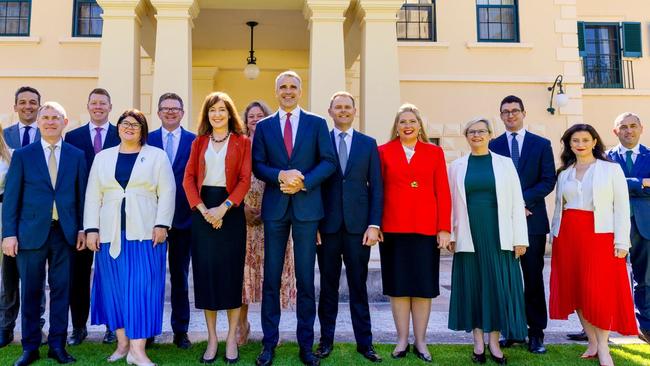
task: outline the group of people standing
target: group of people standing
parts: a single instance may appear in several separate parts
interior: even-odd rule
[[[325,119],[299,108],[303,80],[289,70],[276,77],[275,89],[279,110],[273,114],[261,100],[248,105],[241,118],[232,99],[224,92],[208,94],[200,110],[197,136],[181,127],[183,100],[175,93],[162,94],[157,105],[162,127],[149,133],[146,117],[138,110],[123,111],[115,127],[109,123],[110,96],[105,89],[93,89],[88,98],[89,123],[62,135],[67,124],[66,111],[56,102],[41,103],[38,91],[27,86],[17,90],[15,107],[21,122],[5,130],[0,143],[0,180],[5,183],[2,212],[3,249],[0,346],[11,343],[18,306],[18,279],[21,283],[23,353],[15,365],[27,365],[39,359],[46,273],[50,289],[49,357],[61,363],[75,362],[64,346],[80,344],[87,337],[86,322],[106,326],[105,342],[118,341],[107,361],[153,366],[145,347],[161,332],[167,255],[171,281],[171,323],[176,347],[189,348],[188,272],[191,257],[196,308],[204,310],[209,343],[198,361],[210,365],[218,358],[217,311],[227,310],[228,328],[223,359],[228,364],[239,362],[239,348],[249,337],[248,304],[261,301],[262,349],[255,364],[272,365],[279,338],[280,309],[296,304],[299,357],[305,365],[318,365],[333,352],[340,274],[344,262],[350,294],[350,309],[358,353],[373,363],[383,360],[374,349],[366,284],[371,246],[380,243],[383,293],[389,297],[398,337],[391,358],[405,358],[410,350],[409,335],[413,323],[413,354],[424,362],[433,362],[425,340],[432,299],[439,295],[439,262],[441,248],[454,252],[449,328],[474,333],[473,363],[486,363],[486,340],[491,359],[501,365],[507,362],[501,348],[527,340],[530,353],[543,353],[547,313],[543,276],[546,234],[553,233],[550,316],[560,320],[577,311],[589,340],[583,358],[598,358],[601,365],[613,365],[607,342],[609,331],[638,334],[625,260],[630,247],[641,336],[650,342],[649,270],[650,236],[646,231],[650,201],[650,152],[638,142],[643,128],[640,117],[629,112],[616,119],[614,130],[621,143],[606,154],[600,135],[587,123],[571,126],[562,137],[561,167],[556,173],[550,141],[524,129],[524,102],[516,96],[504,97],[499,110],[507,131],[495,139],[491,120],[479,117],[466,123],[463,132],[471,152],[446,166],[443,149],[430,143],[418,107],[406,103],[396,113],[389,142],[378,147],[376,140],[354,129],[356,99],[346,91],[333,94],[328,107],[335,127],[329,132]],[[555,212],[550,226],[544,198],[556,189]],[[320,271],[320,299],[316,307],[314,266],[317,259]],[[319,345],[313,350],[315,316],[321,324]],[[72,315],[73,333],[67,338],[68,307]]]

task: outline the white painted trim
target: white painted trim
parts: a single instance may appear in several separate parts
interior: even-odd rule
[[[0,37],[0,45],[34,45],[40,43],[40,36],[30,36],[22,37],[18,36],[16,37],[6,36],[4,37]]]
[[[64,45],[82,45],[99,46],[102,40],[101,37],[60,37],[59,40],[59,44]]]
[[[98,78],[99,74],[98,70],[81,71],[77,70],[31,70],[9,69],[0,69],[0,78]]]
[[[470,48],[487,49],[532,49],[535,45],[531,43],[507,42],[466,42],[466,47],[472,49]]]
[[[582,95],[585,96],[650,96],[650,89],[596,89],[588,88],[586,89],[582,89]]]
[[[439,49],[448,48],[450,44],[449,42],[442,42],[420,41],[398,41],[397,45],[400,48],[405,48],[428,49]]]
[[[555,81],[555,76],[531,76],[509,75],[437,75],[415,74],[400,74],[400,82],[458,82],[481,83],[512,83],[547,84],[551,84]],[[568,76],[563,79],[563,84],[583,84],[583,77],[570,77]]]

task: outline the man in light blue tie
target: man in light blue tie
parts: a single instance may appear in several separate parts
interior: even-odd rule
[[[176,346],[182,349],[187,349],[192,345],[187,335],[190,318],[188,276],[189,272],[191,233],[191,210],[182,185],[185,168],[190,155],[191,145],[196,135],[181,127],[181,121],[184,115],[183,101],[180,96],[174,93],[165,93],[159,98],[158,107],[158,116],[162,123],[162,127],[150,133],[148,139],[149,144],[162,149],[166,152],[174,173],[176,184],[176,204],[172,227],[168,232],[169,262],[169,268],[171,283],[171,325],[174,333],[173,342]],[[154,339],[149,339],[148,344],[152,343]]]

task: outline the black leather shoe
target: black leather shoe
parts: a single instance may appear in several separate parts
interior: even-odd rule
[[[259,366],[271,366],[273,362],[274,354],[274,349],[268,348],[263,348],[262,352],[257,356],[256,361],[256,365]]]
[[[506,339],[502,337],[501,337],[499,341],[500,346],[504,348],[508,348],[516,344],[524,344],[527,342],[524,340],[522,340]]]
[[[393,351],[390,356],[394,359],[400,359],[406,357],[406,356],[410,349],[410,345],[407,345],[405,349],[403,351],[399,351],[397,352]]]
[[[415,345],[413,347],[413,352],[416,356],[418,358],[423,361],[430,363],[432,362],[432,358],[430,354],[425,354],[419,351]]]
[[[507,360],[505,354],[502,354],[502,357],[498,357],[494,355],[491,349],[490,350],[490,358],[496,363],[500,365],[505,365],[507,364]],[[490,348],[489,345],[488,348]]]
[[[372,345],[365,347],[361,347],[357,346],[357,352],[361,354],[365,358],[370,361],[374,363],[377,363],[382,362],[382,359],[376,351]]]
[[[314,355],[314,353],[310,350],[300,350],[299,357],[301,361],[304,365],[311,366],[319,366],[320,364],[320,359]]]
[[[79,345],[87,338],[88,334],[87,330],[84,326],[83,328],[74,328],[68,340],[68,345],[73,346]]]
[[[0,348],[2,348],[13,342],[14,338],[14,334],[13,331],[2,331],[4,332],[0,332]]]
[[[566,335],[566,337],[568,340],[577,341],[588,341],[588,338],[585,331],[583,330],[577,333],[570,333]]]
[[[31,364],[40,359],[40,355],[38,350],[34,350],[32,351],[24,351],[20,357],[18,358],[14,364],[14,366],[26,366]]]
[[[105,333],[103,338],[102,343],[107,344],[111,344],[115,343],[117,339],[115,333],[116,332],[110,331],[108,328]]]
[[[315,352],[314,353],[315,356],[321,359],[327,358],[331,353],[333,349],[333,345],[331,344],[320,343]]]
[[[639,336],[638,334],[639,339],[640,339],[649,344],[650,344],[650,329],[645,329],[641,328],[640,330],[639,328]]]
[[[64,364],[76,362],[76,359],[69,354],[67,352],[64,348],[55,348],[57,349],[50,348],[47,353],[48,358],[56,360],[59,364]]]
[[[479,354],[472,352],[472,356],[471,359],[473,363],[485,364],[486,362],[486,358],[485,351],[484,349],[483,353]]]
[[[533,336],[529,337],[528,349],[530,353],[537,354],[544,354],[546,353],[546,349],[544,345],[543,338],[541,337],[536,336]]]
[[[187,333],[174,333],[173,342],[178,348],[183,349],[188,349],[190,348],[192,344],[189,339]]]

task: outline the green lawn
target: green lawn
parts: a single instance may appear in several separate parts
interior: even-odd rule
[[[533,356],[522,347],[505,350],[510,365],[542,366],[551,365],[583,366],[598,365],[597,360],[582,360],[578,358],[586,347],[579,345],[548,345],[549,352],[545,355]],[[194,345],[190,350],[183,351],[170,344],[155,345],[149,352],[150,357],[160,365],[199,365],[198,360],[204,349],[205,342]],[[434,361],[433,365],[445,365],[456,366],[471,365],[470,356],[472,348],[468,345],[435,345],[430,347]],[[612,346],[612,353],[617,366],[636,365],[650,366],[650,345],[626,345],[624,346]],[[85,343],[80,346],[68,348],[69,352],[79,360],[75,365],[110,365],[104,360],[112,351],[112,346],[93,343]],[[337,344],[332,355],[321,363],[325,365],[372,365],[357,353],[353,344]],[[277,349],[274,365],[301,365],[297,355],[298,349],[296,343],[281,344]],[[389,357],[394,346],[389,344],[377,345],[377,350],[384,358],[382,365],[427,365],[411,353],[404,359],[396,361]],[[240,348],[241,358],[239,365],[254,365],[254,361],[261,348],[261,343],[253,343]],[[21,348],[16,344],[0,350],[0,365],[12,365],[21,352]],[[225,345],[220,343],[220,358],[214,365],[224,365],[222,357]],[[35,365],[57,365],[53,360],[42,360]],[[47,346],[41,348],[41,356],[46,357]],[[127,365],[123,360],[115,365]],[[495,365],[489,359],[486,365]]]

